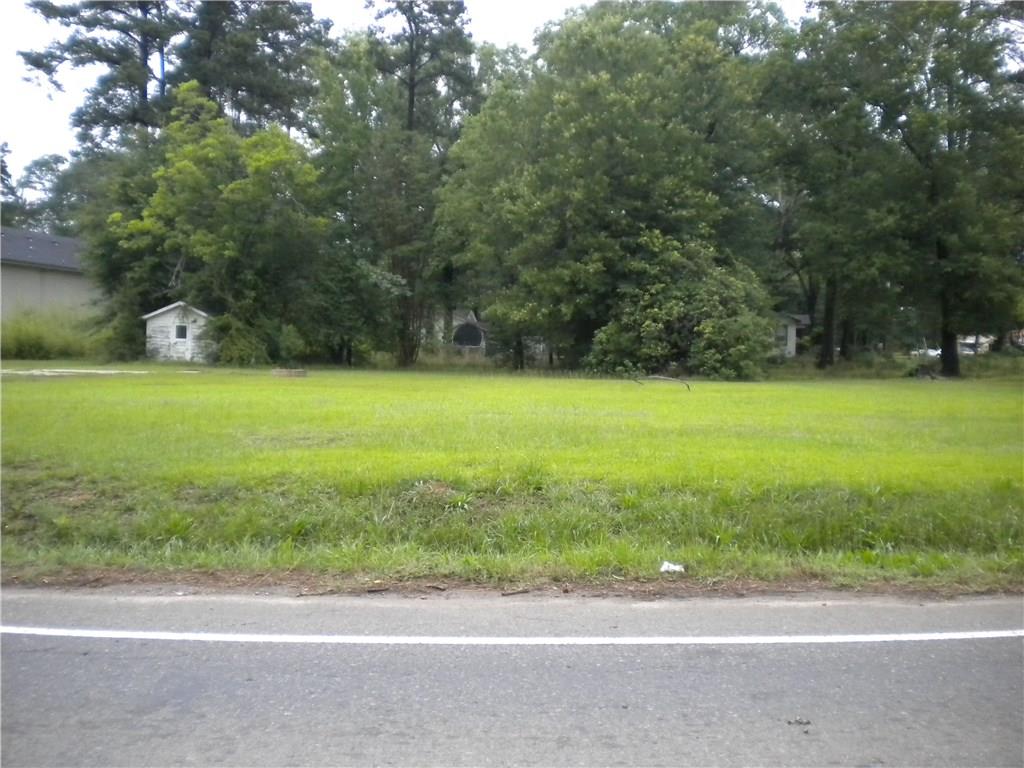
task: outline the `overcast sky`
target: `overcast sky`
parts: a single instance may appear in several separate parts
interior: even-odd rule
[[[79,69],[62,68],[58,79],[64,86],[64,92],[56,92],[48,83],[36,84],[24,81],[30,75],[16,51],[44,48],[52,39],[66,37],[68,31],[55,23],[48,23],[19,1],[4,0],[0,5],[0,81],[4,108],[0,120],[0,141],[7,142],[11,151],[8,161],[13,175],[17,178],[26,164],[39,156],[54,153],[68,155],[75,144],[73,132],[69,124],[70,114],[82,103],[84,92],[94,83],[100,68]],[[591,4],[577,0],[466,0],[470,32],[475,40],[491,42],[502,46],[515,44],[531,50],[534,32],[548,21],[561,19],[569,8]],[[313,0],[315,16],[332,18],[334,35],[345,29],[362,29],[372,22],[373,12],[365,9],[364,0]],[[799,15],[803,5],[802,0],[788,0],[781,3],[787,12]]]

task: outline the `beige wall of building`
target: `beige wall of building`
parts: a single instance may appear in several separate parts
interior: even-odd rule
[[[92,303],[98,298],[99,293],[82,273],[44,269],[9,263],[1,263],[0,268],[0,315],[4,320],[23,311],[32,310],[42,312],[69,311],[86,313],[93,309]]]

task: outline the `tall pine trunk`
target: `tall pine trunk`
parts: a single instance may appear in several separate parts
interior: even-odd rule
[[[399,312],[400,320],[398,332],[396,364],[400,367],[411,367],[418,359],[423,321],[421,308],[415,297],[409,297],[399,302]]]
[[[960,373],[959,353],[956,329],[954,328],[952,288],[949,283],[946,267],[951,255],[948,243],[939,231],[938,204],[939,196],[939,182],[934,164],[930,168],[931,173],[928,198],[935,232],[934,249],[938,276],[940,315],[941,372],[944,376],[959,377]]]
[[[822,334],[822,340],[817,367],[821,369],[834,365],[835,361],[835,338],[837,291],[837,280],[833,277],[828,277],[825,282],[824,299],[824,312]]]
[[[808,316],[808,326],[805,332],[808,334],[812,334],[816,323],[816,316],[818,300],[820,288],[818,280],[814,275],[809,275],[807,282],[807,286],[805,292],[805,306]]]
[[[941,320],[941,372],[944,376],[959,377],[960,373],[959,348],[957,334],[952,321],[951,302],[949,298],[949,289],[943,284],[940,300]]]
[[[159,74],[158,89],[158,93],[161,100],[166,96],[166,31],[164,27],[165,20],[164,15],[164,3],[158,3],[157,8],[157,12],[160,25],[160,36],[158,40]]]
[[[515,370],[525,370],[525,344],[522,335],[517,335],[513,345],[513,366]]]
[[[447,345],[453,343],[454,321],[453,323],[454,308],[450,306],[445,306],[443,320],[443,344]]]
[[[844,316],[841,325],[841,332],[840,336],[839,353],[843,359],[848,361],[852,360],[856,344],[855,329],[853,319],[849,316]]]

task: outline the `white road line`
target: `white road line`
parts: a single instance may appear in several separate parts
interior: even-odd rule
[[[32,627],[20,626],[0,626],[0,634],[70,638],[199,642],[330,645],[414,645],[437,646],[691,646],[714,645],[803,645],[977,640],[1013,638],[1024,638],[1024,629],[984,631],[878,634],[702,636],[551,636],[545,637],[485,636],[333,635],[272,634],[142,631]]]

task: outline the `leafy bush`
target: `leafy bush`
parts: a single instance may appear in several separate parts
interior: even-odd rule
[[[683,245],[656,232],[649,232],[639,239],[640,252],[630,266],[633,278],[620,292],[618,307],[611,322],[598,331],[587,363],[595,370],[617,372],[658,372],[677,365],[693,373],[724,379],[758,379],[771,349],[772,323],[767,317],[765,297],[752,271],[736,263],[724,268],[709,249],[699,244]]]
[[[213,338],[219,341],[217,348],[217,361],[229,365],[247,366],[262,365],[271,362],[266,341],[258,331],[230,315],[224,315],[213,320],[210,325]]]
[[[98,337],[102,350],[102,356],[107,359],[125,361],[138,359],[144,356],[146,343],[145,327],[137,314],[122,311],[115,315],[109,323],[100,333]]]
[[[300,332],[294,325],[284,323],[278,335],[278,349],[281,360],[285,363],[291,365],[304,358],[308,355],[307,345]]]
[[[32,359],[39,360],[88,357],[94,350],[95,346],[86,321],[82,316],[72,313],[26,311],[3,321],[0,337],[0,355],[7,359]]]

